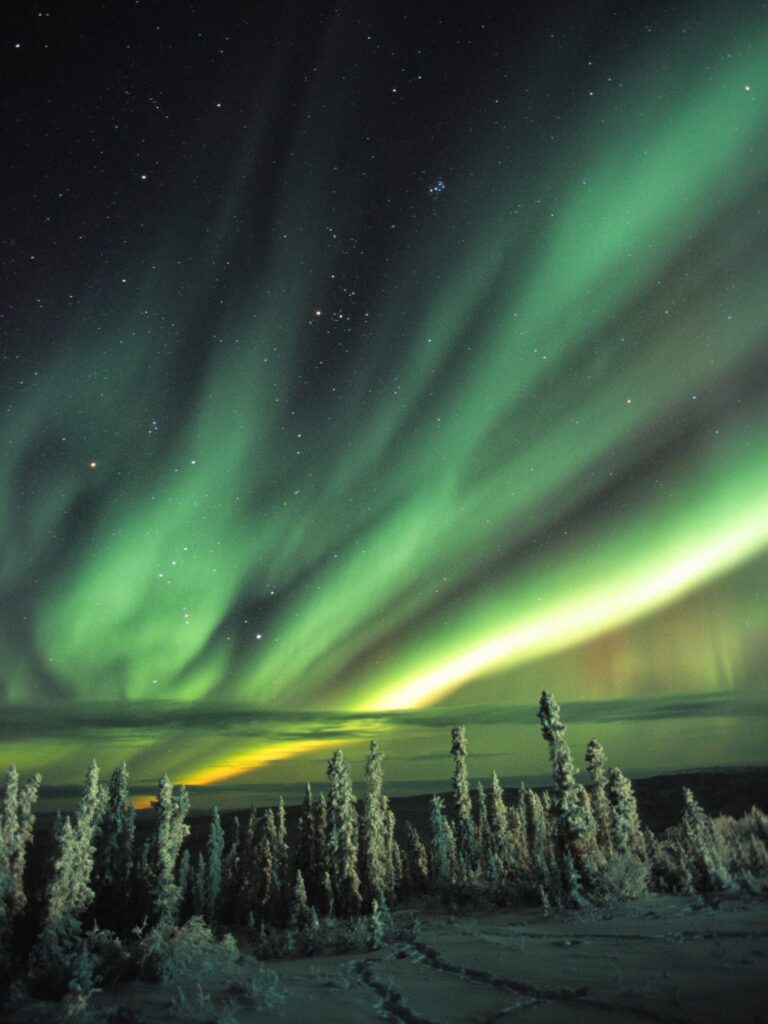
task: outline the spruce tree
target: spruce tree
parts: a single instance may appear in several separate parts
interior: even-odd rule
[[[24,890],[24,874],[27,850],[32,841],[35,818],[32,809],[38,795],[41,779],[39,774],[33,775],[20,792],[18,772],[14,764],[7,770],[5,791],[0,820],[0,961],[6,952],[11,936],[14,922],[24,910],[27,900]]]
[[[385,796],[383,800],[386,829],[385,846],[385,863],[386,867],[385,876],[386,883],[384,892],[380,893],[379,906],[385,906],[385,896],[394,894],[402,880],[404,871],[402,851],[396,837],[396,815],[389,805],[389,799]]]
[[[226,920],[236,919],[236,906],[239,886],[241,859],[240,821],[238,816],[234,816],[232,824],[230,839],[224,859],[222,873],[221,915]]]
[[[46,912],[39,941],[31,956],[30,975],[33,988],[50,986],[50,994],[62,994],[67,985],[73,992],[76,987],[81,995],[91,982],[90,962],[82,920],[94,897],[94,891],[91,885],[95,853],[94,839],[107,801],[107,790],[99,784],[99,770],[95,761],[91,761],[86,776],[84,789],[74,821],[67,815],[57,836],[59,854],[54,864],[53,876],[48,887]]]
[[[256,843],[253,864],[253,891],[254,907],[262,918],[270,915],[276,903],[274,888],[275,878],[273,845],[266,829]]]
[[[176,880],[176,864],[182,845],[190,830],[185,821],[189,808],[189,799],[185,786],[172,786],[168,775],[164,774],[159,781],[158,797],[155,805],[156,813],[156,823],[152,849],[154,884],[153,890],[154,908],[157,924],[162,929],[168,929],[176,923],[181,893]]]
[[[525,787],[521,787],[525,808],[525,819],[527,830],[527,846],[529,861],[529,894],[536,894],[545,905],[560,903],[561,891],[554,862],[554,849],[552,848],[549,829],[542,801],[534,790]]]
[[[524,887],[523,882],[528,870],[529,859],[528,855],[526,831],[519,812],[519,807],[512,807],[507,810],[507,829],[504,844],[501,851],[498,855],[505,885],[512,892],[519,890]]]
[[[275,838],[275,856],[276,870],[280,883],[281,890],[287,895],[290,886],[289,879],[289,849],[287,835],[287,825],[286,812],[283,797],[280,795],[275,822],[276,833]]]
[[[683,790],[684,800],[684,812],[679,828],[681,839],[681,845],[690,868],[694,887],[701,891],[727,889],[732,883],[732,878],[721,854],[713,821],[697,802],[691,790],[685,786]]]
[[[133,864],[135,829],[135,810],[130,800],[128,783],[129,775],[126,763],[122,762],[113,770],[108,787],[108,796],[98,839],[94,872],[96,897],[96,917],[101,925],[115,929],[124,926],[127,907],[130,897],[130,887]]]
[[[271,867],[271,877],[269,883],[269,898],[267,910],[272,923],[281,926],[288,911],[289,894],[286,890],[288,883],[287,875],[283,870],[283,857],[279,823],[272,809],[268,807],[264,816],[264,830],[263,834],[265,857]]]
[[[308,892],[314,900],[317,894],[318,886],[318,881],[316,870],[315,825],[312,790],[310,784],[306,782],[304,797],[298,823],[298,837],[296,851],[296,869],[301,872],[303,881]]]
[[[337,750],[329,762],[327,773],[329,781],[327,851],[327,859],[333,884],[334,900],[336,912],[342,915],[355,915],[359,913],[362,901],[357,863],[358,859],[358,824],[349,766],[341,750]]]
[[[224,831],[222,827],[218,808],[214,806],[207,844],[207,877],[205,914],[209,922],[213,923],[217,917],[222,885],[224,842]]]
[[[564,737],[566,729],[560,718],[560,708],[551,693],[543,690],[537,715],[540,721],[542,734],[549,746],[549,753],[555,784],[553,809],[558,824],[567,840],[579,837],[583,829],[583,825],[577,790],[576,776],[577,772],[568,743]]]
[[[193,892],[192,897],[193,907],[195,915],[201,917],[205,916],[208,902],[207,871],[205,854],[203,850],[198,850],[195,864]]]
[[[368,931],[367,944],[369,949],[374,950],[380,949],[383,944],[385,929],[383,917],[378,900],[374,898],[372,902],[371,911],[368,922]]]
[[[490,836],[490,828],[487,799],[482,783],[478,780],[476,789],[477,795],[477,824],[476,829],[478,862],[488,881],[489,868],[495,876],[494,881],[498,883],[497,872],[497,866],[491,866],[496,859]]]
[[[306,888],[301,870],[297,870],[292,893],[292,898],[289,919],[289,928],[300,932],[313,927],[315,918],[309,905]]]
[[[606,754],[601,744],[595,739],[591,739],[587,745],[585,759],[593,784],[591,795],[593,809],[597,832],[597,841],[606,853],[610,851],[612,839],[611,832],[611,815],[610,806],[606,792]]]
[[[106,806],[101,828],[101,839],[98,858],[99,876],[101,883],[112,890],[127,885],[131,872],[135,831],[135,811],[130,799],[128,782],[129,778],[127,764],[123,761],[115,768],[110,779]]]
[[[564,737],[565,727],[560,718],[560,708],[551,693],[543,690],[537,714],[541,724],[542,735],[548,744],[555,785],[552,801],[552,817],[556,855],[561,868],[566,896],[572,903],[581,904],[582,891],[595,887],[597,866],[593,857],[595,844],[590,830],[591,820],[585,813],[587,802],[576,780],[577,771],[567,742]]]
[[[508,814],[508,809],[505,804],[504,795],[497,773],[493,771],[491,781],[491,796],[488,810],[489,824],[489,840],[496,853],[500,854],[505,847],[509,829]]]
[[[333,901],[329,867],[327,841],[328,826],[327,805],[325,796],[322,792],[313,807],[314,824],[313,847],[313,858],[316,889],[312,895],[312,899],[322,916],[334,916]]]
[[[177,874],[177,882],[179,893],[180,919],[185,919],[191,911],[193,903],[191,889],[191,856],[189,848],[185,848],[182,853]]]
[[[258,816],[256,810],[253,806],[249,813],[244,832],[237,878],[235,887],[236,895],[235,902],[237,906],[237,919],[244,922],[256,911],[258,903],[257,894],[259,870],[257,849],[258,845]]]
[[[630,854],[641,860],[645,860],[647,856],[646,843],[634,793],[630,780],[625,777],[619,768],[611,768],[606,787],[606,796],[610,813],[610,841],[613,848],[620,854]]]
[[[456,842],[453,828],[445,813],[444,802],[441,796],[433,795],[430,806],[430,822],[431,834],[429,859],[432,871],[433,882],[439,891],[448,891],[455,885],[457,877],[457,857]]]
[[[375,740],[371,740],[365,767],[365,780],[366,786],[363,800],[361,857],[363,894],[368,903],[375,897],[389,889],[392,883],[391,876],[391,860],[388,856],[388,826],[384,804],[383,791],[382,755]]]
[[[454,797],[457,881],[464,886],[472,883],[477,863],[477,840],[473,819],[467,763],[467,744],[464,726],[455,726],[452,730],[452,738],[451,753],[454,759],[453,789]]]
[[[425,893],[427,888],[429,879],[429,862],[426,848],[417,830],[410,822],[405,822],[404,875],[406,894],[411,895]]]

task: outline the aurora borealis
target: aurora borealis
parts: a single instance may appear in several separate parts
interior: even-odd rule
[[[92,754],[107,769],[125,756],[139,785],[165,770],[190,783],[317,778],[339,741],[352,756],[375,731],[394,780],[445,775],[445,721],[460,710],[473,746],[507,776],[538,773],[545,761],[533,715],[543,685],[578,708],[575,744],[600,721],[604,745],[633,771],[765,761],[768,576],[768,21],[763,3],[544,7],[480,2],[455,11],[434,2],[419,4],[292,5],[143,3],[18,9],[6,28],[2,339],[0,632],[4,759],[62,785],[78,780]]]

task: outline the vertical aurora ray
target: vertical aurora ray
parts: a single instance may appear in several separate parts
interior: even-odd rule
[[[455,142],[445,193],[411,224],[387,171],[362,179],[368,149],[347,130],[367,101],[362,95],[328,103],[336,78],[327,70],[296,101],[286,153],[275,157],[269,129],[284,85],[274,84],[261,123],[232,159],[230,179],[218,208],[157,228],[153,274],[111,313],[108,327],[96,306],[64,329],[33,390],[20,390],[4,414],[3,432],[13,439],[0,460],[0,524],[9,543],[1,566],[4,693],[13,704],[43,698],[128,701],[240,702],[254,707],[362,712],[431,705],[465,687],[466,700],[482,702],[501,672],[515,704],[533,699],[519,688],[517,671],[623,631],[641,634],[649,617],[671,623],[687,598],[722,584],[726,620],[709,660],[682,688],[740,688],[756,640],[733,593],[768,552],[768,491],[765,326],[768,321],[768,251],[762,206],[768,151],[768,32],[745,17],[728,31],[713,16],[670,62],[652,44],[626,59],[620,95],[575,103],[568,133],[522,158],[489,134],[470,151]],[[225,778],[271,759],[313,749],[307,740],[222,743],[209,735],[186,750],[153,737],[136,744],[132,762],[140,775],[167,767],[196,781]],[[80,773],[78,744],[62,742],[60,771]],[[396,209],[375,228],[364,227],[384,195]],[[753,621],[768,621],[765,589],[750,598]],[[339,205],[333,169],[355,182]],[[338,238],[366,237],[350,256]],[[194,239],[200,250],[190,266],[181,257]],[[338,51],[337,27],[324,41],[328,54]],[[619,696],[639,692],[636,673]],[[682,686],[672,673],[662,687]]]

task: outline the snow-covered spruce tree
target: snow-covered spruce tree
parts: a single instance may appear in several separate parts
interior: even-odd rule
[[[523,879],[531,877],[531,870],[530,855],[528,845],[528,818],[526,792],[527,788],[525,783],[521,782],[515,807],[508,812],[508,827],[512,840],[513,855],[516,863],[516,876],[519,882],[523,885]]]
[[[221,917],[226,921],[233,921],[237,919],[235,907],[237,899],[240,870],[241,844],[239,816],[235,816],[232,823],[229,843],[226,848],[222,871],[222,886],[220,903],[221,909]]]
[[[258,817],[256,809],[251,807],[242,838],[240,856],[233,888],[233,920],[245,925],[250,916],[256,915],[257,905],[256,893],[258,872],[257,854],[258,834]]]
[[[489,842],[500,861],[505,861],[508,847],[509,831],[509,824],[508,809],[505,803],[503,789],[500,783],[497,773],[493,771],[491,781],[491,791],[488,811],[489,823]]]
[[[310,898],[316,900],[318,885],[316,870],[315,829],[313,800],[311,784],[306,782],[304,797],[298,823],[298,834],[296,848],[296,869],[301,872],[305,887]]]
[[[768,816],[758,808],[754,806],[737,821],[729,816],[721,816],[714,820],[713,824],[730,873],[743,890],[755,893],[765,892],[768,887],[765,880],[768,873]]]
[[[303,931],[308,928],[312,928],[316,919],[309,904],[305,885],[301,869],[297,870],[292,893],[291,905],[288,924],[291,929],[297,931]]]
[[[271,891],[268,912],[270,921],[274,926],[285,927],[290,908],[291,888],[287,865],[288,852],[285,823],[285,814],[281,799],[277,816],[271,808],[267,809],[264,816],[264,837],[269,847],[272,868]]]
[[[322,792],[313,804],[314,831],[312,840],[313,850],[314,891],[311,886],[307,893],[311,903],[317,910],[321,917],[334,915],[332,889],[328,860],[327,837],[328,830],[327,821],[327,802],[325,796]]]
[[[596,827],[596,838],[601,848],[606,854],[610,852],[612,840],[611,815],[610,807],[606,791],[606,754],[601,744],[594,738],[589,741],[586,750],[585,759],[588,771],[592,781],[591,799]]]
[[[534,790],[521,785],[521,796],[524,803],[527,832],[528,874],[526,889],[529,898],[537,898],[544,906],[559,905],[562,901],[562,888],[554,857],[554,849],[551,843],[549,829],[542,801]]]
[[[541,724],[542,735],[548,744],[555,786],[552,801],[555,848],[556,857],[563,873],[563,884],[567,899],[574,903],[581,903],[584,891],[595,887],[598,867],[593,858],[595,847],[594,836],[590,834],[590,822],[585,816],[586,803],[580,792],[581,788],[576,781],[577,770],[568,744],[564,737],[565,727],[560,717],[560,708],[551,693],[543,690],[537,715]]]
[[[192,905],[195,917],[204,917],[206,911],[207,899],[207,868],[205,854],[203,850],[198,850],[195,862],[193,877]]]
[[[289,873],[289,849],[287,835],[287,823],[286,812],[283,797],[280,795],[275,822],[275,865],[281,889],[287,897],[290,888]]]
[[[29,984],[32,992],[56,998],[66,995],[77,1001],[86,999],[93,985],[96,964],[89,950],[82,920],[94,897],[91,881],[96,850],[94,840],[107,800],[107,790],[99,784],[99,770],[95,761],[91,761],[86,774],[84,789],[73,823],[69,815],[64,819],[57,837],[58,851],[47,893],[47,906],[40,937],[30,956]]]
[[[224,833],[218,808],[214,806],[207,842],[207,877],[205,915],[210,923],[214,923],[217,918],[221,894],[223,866],[224,844]]]
[[[363,896],[368,906],[375,897],[388,890],[392,880],[388,876],[388,852],[387,848],[388,832],[383,796],[383,788],[382,755],[375,740],[371,740],[368,754],[365,765],[365,791],[363,799],[361,838],[361,879]]]
[[[386,827],[385,859],[386,863],[386,887],[379,900],[380,907],[384,907],[386,894],[392,896],[396,891],[402,882],[404,869],[402,851],[396,837],[396,815],[389,805],[389,799],[384,795],[383,799]]]
[[[155,920],[160,929],[168,929],[176,923],[181,893],[176,880],[176,864],[182,845],[190,830],[185,821],[189,808],[189,797],[184,785],[174,787],[166,773],[159,780],[158,798],[155,804],[156,824],[151,853],[154,879],[153,898]]]
[[[455,821],[457,882],[460,886],[467,887],[473,884],[478,861],[477,838],[473,819],[467,763],[467,746],[465,726],[455,726],[452,730],[452,738],[451,753],[454,759],[453,789]]]
[[[357,863],[358,859],[358,822],[349,766],[341,750],[337,750],[329,762],[327,772],[329,783],[327,835],[327,860],[332,881],[336,913],[342,916],[359,914],[362,901]]]
[[[549,753],[555,785],[553,797],[553,807],[557,822],[566,840],[577,839],[583,830],[583,824],[578,798],[576,778],[577,771],[567,742],[564,737],[566,728],[560,717],[560,708],[551,693],[543,690],[537,715],[540,721],[542,734],[549,746]]]
[[[329,871],[325,870],[321,879],[319,903],[322,915],[329,920],[335,918],[335,906],[332,879]]]
[[[517,806],[508,808],[507,814],[506,853],[499,857],[505,874],[505,884],[510,897],[514,899],[522,895],[525,890],[525,879],[529,874],[530,861],[527,843],[527,830],[526,826],[527,818],[523,801],[519,799]]]
[[[258,918],[263,922],[270,917],[277,901],[274,891],[275,874],[273,845],[266,829],[256,843],[252,865],[253,874],[251,881],[253,900],[253,910]]]
[[[179,904],[180,909],[179,914],[179,919],[183,921],[188,918],[192,910],[192,896],[191,889],[192,879],[191,856],[189,848],[185,848],[182,852],[179,863],[177,875],[177,883],[180,895]]]
[[[378,900],[374,898],[372,902],[370,915],[368,921],[368,929],[367,944],[369,949],[374,950],[380,949],[383,944],[385,932],[385,926]]]
[[[606,847],[607,855],[600,873],[600,877],[605,895],[621,899],[639,898],[647,893],[650,876],[650,866],[644,833],[637,809],[637,805],[631,783],[617,767],[610,770],[605,790],[610,816],[609,838]]]
[[[680,840],[692,873],[693,883],[696,890],[701,891],[727,889],[733,882],[727,867],[722,858],[713,821],[697,802],[691,790],[685,786],[683,790],[684,800],[684,812],[679,826]]]
[[[3,805],[0,814],[0,964],[4,962],[10,951],[9,947],[15,922],[24,911],[27,901],[24,889],[24,871],[26,862],[27,848],[32,843],[35,818],[32,809],[37,798],[41,781],[40,774],[34,774],[19,792],[19,774],[14,764],[8,767]]]
[[[154,915],[153,895],[155,886],[155,866],[152,855],[153,839],[147,838],[139,845],[133,861],[130,883],[130,898],[133,908],[132,918],[139,927]]]
[[[417,830],[410,822],[405,822],[404,868],[404,887],[406,896],[426,893],[429,880],[429,862],[426,848]]]
[[[492,774],[490,796],[488,802],[489,832],[489,843],[493,857],[489,859],[489,864],[497,874],[497,897],[512,898],[520,888],[524,869],[524,836],[519,816],[516,810],[506,806],[503,789],[495,770]]]
[[[610,844],[617,852],[632,855],[642,862],[647,859],[646,843],[642,825],[638,811],[636,798],[630,780],[625,777],[619,768],[611,768],[606,787],[606,795],[610,812]]]
[[[433,795],[430,807],[430,827],[431,831],[430,848],[430,861],[433,885],[439,893],[448,893],[456,883],[457,873],[457,859],[456,842],[453,828],[445,813],[444,801],[440,795]]]
[[[492,855],[495,862],[495,855],[491,841],[487,799],[485,791],[479,779],[476,786],[477,796],[477,821],[476,832],[479,864],[487,875],[489,863],[489,856]]]
[[[134,853],[135,825],[135,811],[129,795],[129,775],[127,765],[123,760],[114,770],[109,781],[107,801],[98,837],[94,871],[95,915],[101,926],[119,930],[125,930],[127,904],[130,899],[130,886]]]

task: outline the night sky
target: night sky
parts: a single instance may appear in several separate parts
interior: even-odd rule
[[[768,635],[768,7],[763,3],[342,2],[14,3],[2,26],[2,217],[0,221],[0,751],[65,794],[95,755],[106,772],[126,757],[139,793],[167,769],[177,782],[214,783],[217,803],[323,776],[327,756],[341,744],[357,766],[370,736],[378,736],[393,785],[449,777],[449,725],[466,722],[476,774],[535,778],[547,769],[534,711],[542,687],[556,692],[576,750],[597,732],[612,759],[630,771],[766,762]]]

